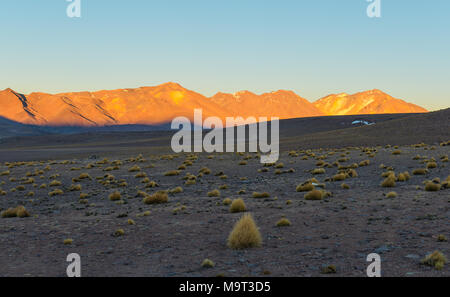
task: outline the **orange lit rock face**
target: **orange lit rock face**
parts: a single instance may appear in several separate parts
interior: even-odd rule
[[[175,117],[184,116],[193,121],[193,109],[202,108],[204,117],[216,116],[222,119],[226,117],[275,117],[282,119],[328,115],[375,113],[392,113],[425,112],[422,108],[391,97],[379,91],[372,91],[351,95],[332,95],[324,98],[312,104],[303,98],[290,91],[279,91],[257,95],[247,91],[231,94],[219,93],[210,98],[186,89],[175,83],[169,83],[154,87],[144,87],[133,89],[122,89],[105,91],[52,94],[38,93],[32,93],[28,95],[22,95],[9,89],[0,92],[0,116],[22,123],[29,124],[59,126],[95,126],[137,124],[153,124],[170,123]]]
[[[313,103],[320,111],[327,115],[346,115],[369,114],[396,113],[418,113],[427,112],[427,110],[421,107],[393,97],[379,90],[372,90],[351,95],[343,93],[330,95],[319,100]]]

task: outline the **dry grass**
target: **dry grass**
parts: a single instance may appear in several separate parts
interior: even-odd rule
[[[391,176],[387,177],[381,184],[382,187],[394,187],[396,186],[396,182],[394,181],[396,181],[395,177]]]
[[[180,171],[178,170],[170,170],[172,171],[168,171],[163,174],[166,176],[176,176],[180,174]]]
[[[233,200],[230,207],[230,211],[231,213],[244,212],[246,211],[246,206],[244,202],[240,197],[239,199],[237,199]]]
[[[311,191],[315,189],[315,186],[310,182],[306,182],[302,184],[301,184],[296,187],[296,191],[299,192],[304,192]]]
[[[52,187],[61,186],[62,184],[61,182],[57,180],[54,180],[50,182],[49,186]]]
[[[342,181],[346,179],[347,178],[346,174],[342,173],[341,173],[334,175],[332,178],[333,181]]]
[[[424,168],[421,168],[413,170],[413,175],[426,175],[428,172],[428,170]]]
[[[427,265],[433,267],[438,270],[442,270],[447,261],[447,258],[442,253],[438,251],[434,251],[434,252],[428,255],[422,260],[422,264]]]
[[[389,198],[395,198],[399,195],[395,192],[390,192],[386,194],[386,197]]]
[[[63,242],[64,245],[71,245],[73,243],[73,239],[65,239]]]
[[[441,189],[441,185],[430,181],[426,183],[425,188],[426,191],[439,191]]]
[[[235,224],[233,229],[229,235],[227,242],[228,247],[235,249],[241,249],[259,247],[262,245],[262,238],[257,226],[251,214],[244,214]]]
[[[24,206],[18,206],[15,208],[10,208],[2,212],[1,215],[2,218],[10,218],[17,217],[21,218],[30,217],[30,213],[26,210]]]
[[[253,192],[252,197],[255,198],[266,198],[270,197],[270,194],[266,192]]]
[[[121,193],[117,191],[114,192],[109,195],[109,200],[112,201],[117,201],[121,199]]]
[[[56,189],[53,191],[49,192],[48,196],[49,195],[51,197],[64,194],[64,192],[60,189]]]
[[[347,184],[343,183],[342,185],[341,183],[341,188],[344,189],[350,189],[350,186]]]
[[[233,201],[229,198],[225,198],[227,199],[224,199],[222,203],[224,204],[222,205],[226,205],[226,206],[231,204],[232,202]]]
[[[143,201],[146,204],[156,204],[167,203],[168,201],[168,196],[166,192],[164,191],[159,191],[151,195],[150,195],[144,198]]]
[[[202,262],[201,266],[205,268],[212,268],[216,265],[215,264],[212,260],[208,259],[206,259]]]
[[[323,168],[315,168],[312,172],[313,175],[324,174],[326,173],[325,169]]]
[[[277,227],[283,227],[290,226],[291,224],[291,223],[288,219],[284,218],[280,219],[276,224]]]
[[[136,165],[128,169],[129,172],[137,172],[141,171],[141,168],[138,166]]]
[[[304,198],[307,200],[322,200],[325,196],[325,192],[321,190],[312,190],[304,195]]]
[[[220,191],[217,189],[215,189],[207,193],[208,197],[219,197],[220,195]]]

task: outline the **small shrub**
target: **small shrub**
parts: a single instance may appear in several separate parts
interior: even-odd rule
[[[215,264],[212,260],[208,259],[205,259],[202,263],[202,265],[201,266],[205,268],[212,268],[216,265]]]
[[[266,198],[270,197],[270,194],[266,192],[253,192],[252,197],[255,198]]]
[[[421,168],[413,170],[413,175],[426,175],[428,172],[428,170],[423,168]]]
[[[167,203],[168,201],[168,196],[166,192],[164,191],[159,191],[152,195],[150,195],[148,196],[143,199],[143,202],[146,204],[156,204]]]
[[[246,208],[245,204],[243,200],[239,198],[232,201],[232,203],[230,207],[230,212],[232,213],[243,212],[247,209]]]
[[[219,197],[220,195],[220,191],[216,189],[207,193],[208,197]]]
[[[114,192],[109,195],[109,200],[112,201],[117,201],[121,199],[121,193],[117,191]]]
[[[260,247],[262,244],[262,238],[257,226],[251,214],[244,214],[235,224],[232,231],[229,235],[227,242],[228,247],[235,249],[243,249],[247,248]]]
[[[304,195],[304,198],[307,200],[322,200],[324,197],[325,196],[323,191],[319,190],[312,190]]]
[[[276,224],[276,226],[281,227],[290,226],[291,224],[291,223],[288,219],[284,218],[280,219]]]
[[[65,239],[63,242],[64,245],[71,245],[73,243],[73,239]]]
[[[389,198],[395,198],[399,195],[395,192],[390,192],[386,194],[386,197]]]
[[[381,184],[382,187],[394,187],[396,186],[395,179],[396,178],[391,177],[389,177],[385,179]]]
[[[229,198],[227,198],[223,200],[223,205],[230,205],[232,202],[233,201]]]
[[[433,182],[427,182],[425,186],[425,190],[428,191],[439,191],[441,189],[441,185]]]
[[[437,270],[441,270],[443,268],[447,261],[447,259],[442,253],[438,251],[434,251],[434,252],[428,255],[422,260],[422,264],[427,265],[433,267]]]

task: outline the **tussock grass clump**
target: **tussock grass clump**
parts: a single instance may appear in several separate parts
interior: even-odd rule
[[[427,265],[433,267],[437,270],[441,270],[443,268],[447,261],[447,258],[442,253],[438,251],[434,251],[434,252],[428,255],[422,260],[422,264]]]
[[[346,179],[347,177],[345,173],[341,173],[334,175],[332,178],[333,181],[342,181]]]
[[[426,175],[428,172],[428,170],[424,168],[421,168],[413,170],[413,175]]]
[[[220,187],[219,185],[219,190],[223,190],[228,189],[228,185],[221,185]]]
[[[21,185],[20,185],[16,187],[16,190],[19,191],[24,191],[25,189],[25,187]]]
[[[227,199],[224,199],[222,203],[224,204],[222,205],[228,205],[232,204],[232,200],[229,198],[225,198]]]
[[[128,225],[135,225],[136,224],[134,220],[130,219],[127,220]]]
[[[266,198],[270,197],[270,194],[266,192],[253,192],[252,197],[255,198]]]
[[[247,165],[248,163],[249,162],[242,160],[244,161],[240,161],[239,164],[239,165],[244,166],[242,165]]]
[[[304,198],[307,200],[322,200],[325,196],[325,192],[321,190],[312,190],[304,195]]]
[[[401,150],[394,150],[392,153],[392,155],[400,155],[402,153]]]
[[[89,197],[89,194],[85,193],[80,193],[79,199],[85,199]]]
[[[213,190],[207,193],[208,197],[219,197],[220,195],[220,191],[216,189]]]
[[[176,176],[180,174],[180,171],[178,170],[170,170],[172,171],[168,171],[163,174],[166,176]]]
[[[258,247],[262,246],[262,238],[258,228],[251,214],[244,214],[235,224],[231,232],[228,237],[227,244],[229,248],[236,249],[242,249]]]
[[[437,183],[431,182],[427,182],[425,186],[425,191],[439,191],[441,189],[441,185]]]
[[[24,206],[18,206],[15,208],[10,208],[2,212],[1,215],[2,218],[10,218],[17,217],[21,218],[30,217],[30,213],[26,210]]]
[[[109,195],[109,200],[112,201],[117,201],[121,199],[121,193],[117,191],[114,192]]]
[[[80,191],[82,190],[82,186],[79,184],[75,185],[71,185],[70,189],[68,190],[73,191]]]
[[[325,169],[323,168],[315,168],[312,172],[313,175],[324,174],[326,173]]]
[[[147,183],[145,187],[148,188],[152,188],[159,187],[159,185],[154,181],[149,181],[151,182]]]
[[[291,223],[287,218],[283,218],[279,220],[276,224],[277,227],[283,227],[290,226],[291,224]]]
[[[6,171],[4,171],[0,173],[0,176],[9,176],[10,175],[10,171],[8,170]]]
[[[311,191],[315,189],[315,186],[310,182],[306,182],[302,184],[301,184],[296,187],[296,191],[299,192],[304,192]]]
[[[134,176],[136,177],[134,178],[146,178],[147,176],[148,175],[144,172],[140,172]]]
[[[240,198],[232,201],[230,208],[230,212],[233,213],[242,212],[246,211],[246,206],[244,202],[241,198]]]
[[[125,233],[126,232],[122,229],[120,228],[116,230],[113,234],[114,237],[119,237],[124,235]]]
[[[437,237],[437,241],[440,242],[446,242],[448,241],[445,235],[441,234],[440,233]]]
[[[209,168],[205,167],[204,167],[200,169],[199,172],[200,173],[207,175],[211,174],[211,170]]]
[[[139,166],[135,165],[128,169],[129,172],[137,172],[141,171],[141,168]]]
[[[359,163],[359,167],[367,166],[370,165],[370,160],[364,160]]]
[[[206,259],[202,262],[201,266],[205,268],[212,268],[216,265],[215,264],[212,260],[208,259]]]
[[[49,192],[48,196],[49,195],[51,197],[64,194],[64,192],[60,189],[56,189],[53,191]]]
[[[164,191],[159,191],[151,195],[150,195],[144,198],[143,201],[146,204],[156,204],[167,203],[168,201],[168,194]]]
[[[77,178],[80,180],[87,179],[91,179],[91,176],[87,173],[83,173]]]
[[[284,165],[281,161],[279,164],[278,162],[275,166],[275,168],[279,169],[284,168]]]
[[[73,243],[73,239],[65,239],[63,242],[64,245],[71,245]]]
[[[52,187],[61,186],[62,184],[61,182],[57,180],[54,180],[50,182],[49,186]]]
[[[321,269],[321,273],[324,274],[333,274],[337,273],[337,269],[335,265],[329,265],[327,266],[323,266]]]
[[[381,184],[382,187],[395,187],[396,185],[396,181],[395,183],[396,179],[394,177],[390,176],[386,178]]]
[[[183,188],[179,186],[179,187],[174,188],[170,190],[169,191],[170,194],[175,194],[183,192]]]
[[[429,169],[437,168],[437,163],[433,161],[434,162],[428,162],[426,166],[428,170]]]
[[[344,189],[350,189],[350,186],[348,184],[344,183],[342,185],[341,183],[341,188]]]
[[[386,194],[386,197],[389,198],[395,198],[399,195],[395,192],[390,192]]]

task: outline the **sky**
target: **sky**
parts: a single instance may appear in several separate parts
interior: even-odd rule
[[[65,10],[70,3],[65,0],[0,0],[0,89],[10,88],[25,94],[36,91],[53,93],[152,86],[171,81],[208,96],[220,91],[233,93],[242,90],[260,93],[282,89],[291,90],[312,102],[331,93],[352,93],[378,88],[391,95],[433,110],[450,107],[450,1],[446,0],[381,0],[381,18],[369,18],[366,12],[367,0],[180,0],[81,0],[81,18],[69,18]]]

